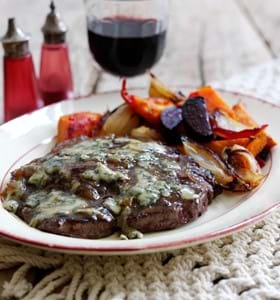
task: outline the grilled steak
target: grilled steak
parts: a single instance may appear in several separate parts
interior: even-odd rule
[[[175,147],[169,147],[157,142],[144,142],[130,138],[109,136],[95,139],[79,139],[61,144],[54,148],[52,152],[14,171],[12,177],[3,194],[5,199],[4,207],[18,216],[32,226],[44,231],[68,236],[86,238],[98,238],[105,237],[119,230],[130,238],[139,237],[139,231],[144,233],[172,229],[196,219],[207,209],[209,203],[218,191],[214,178],[210,172],[200,167],[189,157],[181,155]]]

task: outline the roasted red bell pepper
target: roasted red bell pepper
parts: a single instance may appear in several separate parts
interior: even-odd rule
[[[255,137],[255,136],[269,126],[266,124],[260,127],[251,129],[247,129],[239,131],[234,131],[221,128],[213,126],[213,131],[214,135],[221,137],[224,139],[233,139],[246,138]]]
[[[172,101],[168,99],[158,98],[142,98],[138,96],[130,94],[128,92],[126,88],[126,79],[124,79],[122,83],[121,95],[125,102],[130,106],[133,111],[144,119],[150,124],[157,127],[160,123],[160,118],[161,112],[165,110],[166,108],[175,106],[173,102]]]

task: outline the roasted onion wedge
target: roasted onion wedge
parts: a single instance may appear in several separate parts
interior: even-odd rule
[[[257,187],[264,178],[264,176],[258,163],[254,156],[245,148],[239,145],[235,145],[231,147],[226,147],[223,152],[222,157],[227,164],[231,167],[234,173],[237,180],[236,183],[231,187],[235,191],[249,191]]]
[[[212,172],[218,184],[227,189],[235,179],[231,171],[221,159],[218,155],[213,152],[208,148],[202,145],[192,141],[187,138],[182,138],[183,146],[183,150],[185,154],[191,156],[200,166],[205,168]]]
[[[154,74],[150,73],[150,79],[149,96],[153,98],[161,98],[168,99],[175,103],[179,103],[183,101],[184,102],[186,98],[182,95],[173,91],[158,79]]]
[[[140,126],[140,127],[133,129],[130,134],[131,137],[142,140],[155,140],[153,141],[161,140],[162,138],[159,132],[156,130],[146,126]]]
[[[216,110],[212,115],[215,127],[222,128],[226,130],[237,131],[235,132],[241,131],[246,129],[250,129],[258,126],[247,126],[237,121],[226,113],[220,110]]]
[[[140,125],[141,121],[138,115],[135,114],[130,107],[126,104],[124,104],[116,109],[114,112],[112,112],[106,120],[104,124],[102,129],[102,133],[103,135],[110,134],[114,134],[118,136],[126,135],[130,133],[133,129],[138,127]]]

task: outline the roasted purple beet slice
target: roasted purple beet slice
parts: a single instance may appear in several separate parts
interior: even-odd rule
[[[179,143],[180,141],[180,125],[182,125],[183,118],[182,115],[182,109],[178,107],[170,107],[165,110],[161,113],[161,117],[162,133],[166,140],[171,143]]]
[[[169,130],[173,130],[181,123],[183,119],[182,114],[182,109],[177,107],[170,107],[161,113],[161,122],[164,127]]]
[[[204,97],[193,97],[188,99],[185,103],[182,108],[182,114],[185,126],[187,131],[187,135],[195,140],[200,141],[208,141],[212,139],[213,135],[212,127],[211,126],[209,116],[207,109],[206,103]]]

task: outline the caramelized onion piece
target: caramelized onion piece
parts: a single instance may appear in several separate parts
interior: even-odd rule
[[[218,110],[217,110],[213,113],[212,117],[214,122],[215,127],[222,128],[226,130],[237,131],[235,132],[241,131],[247,129],[251,129],[252,127],[247,126],[237,121],[231,117],[226,113],[222,111]]]
[[[245,148],[239,145],[233,145],[235,146],[225,148],[222,155],[223,158],[232,169],[237,179],[237,183],[232,187],[234,191],[249,191],[258,186],[265,176],[262,174],[261,169],[257,161],[253,155]]]
[[[121,106],[110,115],[105,122],[103,126],[102,133],[102,134],[106,135],[110,134],[114,134],[118,136],[126,135],[130,133],[133,129],[138,127],[141,124],[140,119],[131,109],[127,104]]]
[[[208,148],[200,144],[194,142],[184,137],[183,141],[183,145],[184,153],[192,157],[200,166],[205,168],[211,171],[215,178],[218,184],[219,184],[225,188],[227,188],[235,179],[231,172],[227,167],[225,163],[221,160],[219,156],[213,152]]]
[[[159,80],[154,74],[150,73],[150,82],[149,93],[149,97],[154,98],[161,98],[168,99],[177,104],[181,102],[184,102],[186,98],[185,96],[179,93],[177,93],[173,91]]]
[[[156,130],[149,127],[144,126],[140,126],[132,130],[130,134],[131,137],[142,140],[161,140],[161,135]]]

